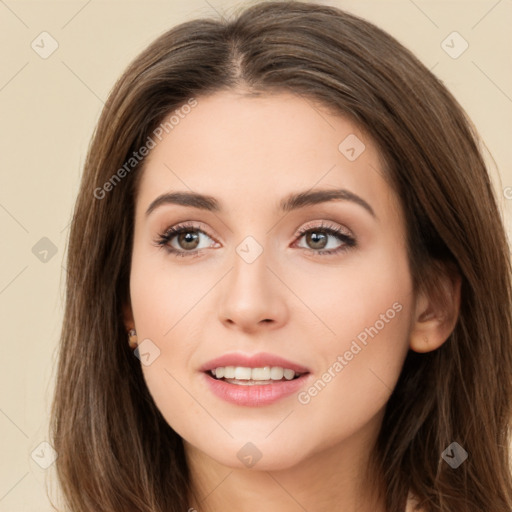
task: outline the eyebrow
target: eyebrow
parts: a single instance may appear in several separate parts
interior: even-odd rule
[[[308,206],[336,200],[349,201],[362,207],[376,219],[376,215],[373,209],[364,199],[350,191],[343,189],[328,189],[324,190],[305,191],[291,194],[284,198],[279,204],[280,210],[284,212],[288,212]],[[217,212],[222,211],[220,202],[212,196],[202,194],[194,192],[176,192],[166,193],[159,196],[150,204],[146,212],[146,216],[148,216],[161,205],[172,204],[196,208],[208,211]]]

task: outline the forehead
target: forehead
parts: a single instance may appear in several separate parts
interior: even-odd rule
[[[224,206],[264,208],[266,203],[274,208],[283,197],[294,191],[322,188],[343,188],[361,196],[377,210],[399,209],[397,198],[384,179],[383,163],[376,147],[370,138],[347,118],[334,114],[309,98],[290,93],[266,94],[259,96],[247,96],[240,92],[225,91],[198,97],[196,106],[176,115],[147,157],[140,183],[137,208],[147,207],[155,197],[165,192],[188,190],[218,197]]]

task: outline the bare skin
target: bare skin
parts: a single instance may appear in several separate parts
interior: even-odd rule
[[[291,93],[250,97],[237,90],[197,98],[198,105],[150,152],[137,196],[129,304],[125,309],[125,326],[137,329],[139,343],[148,338],[161,352],[143,371],[149,391],[170,426],[183,438],[197,500],[191,496],[190,506],[198,511],[215,512],[230,509],[246,512],[288,512],[311,511],[383,512],[383,503],[374,499],[364,469],[381,425],[385,406],[396,383],[409,348],[422,353],[439,348],[453,330],[458,312],[460,283],[447,280],[446,287],[452,306],[442,312],[424,293],[414,294],[405,245],[405,219],[397,196],[384,179],[383,164],[374,143],[351,122]],[[210,360],[230,352],[249,355],[265,351],[309,368],[301,390],[265,406],[246,406],[228,402],[212,393],[200,368]],[[279,202],[293,192],[345,189],[367,202],[374,214],[353,200],[330,200],[284,212],[279,210]],[[146,210],[159,195],[177,191],[200,193],[217,198],[222,209],[213,211],[163,202],[146,215]],[[157,240],[168,228],[187,222],[188,238],[176,235],[159,246]],[[251,468],[237,455],[244,446],[261,457]],[[354,240],[354,244],[318,228],[328,225]],[[184,257],[168,252],[166,246],[190,255]],[[260,254],[250,263],[242,256]],[[348,146],[338,146],[351,134]],[[309,234],[298,234],[300,228],[308,228]],[[319,379],[325,385],[314,388]]]

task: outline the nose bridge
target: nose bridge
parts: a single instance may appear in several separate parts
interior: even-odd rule
[[[264,248],[264,241],[259,242],[253,236],[247,236],[235,249],[232,260],[232,270],[227,277],[226,282],[222,289],[219,313],[221,321],[236,324],[240,327],[246,329],[254,328],[259,325],[270,323],[274,325],[281,324],[286,318],[286,309],[282,289],[267,265],[272,266],[270,250]]]

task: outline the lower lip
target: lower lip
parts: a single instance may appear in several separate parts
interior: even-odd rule
[[[310,374],[304,374],[299,378],[288,381],[285,380],[272,382],[271,384],[257,385],[243,385],[231,384],[225,381],[216,379],[207,373],[203,373],[206,382],[213,394],[226,401],[241,406],[262,406],[271,404],[281,399],[298,392],[301,387],[303,387]]]

